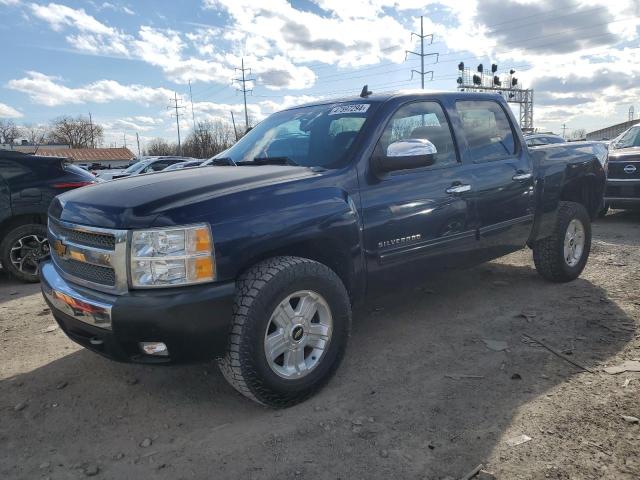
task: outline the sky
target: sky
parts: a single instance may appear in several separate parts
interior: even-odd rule
[[[498,73],[514,69],[521,86],[534,89],[534,127],[559,133],[566,124],[567,135],[580,128],[589,131],[627,120],[632,105],[640,118],[640,0],[291,0],[224,0],[56,1],[0,0],[0,44],[4,46],[0,71],[0,118],[11,118],[19,124],[44,124],[61,115],[89,115],[105,129],[105,146],[129,146],[135,151],[135,136],[138,132],[143,146],[154,136],[176,141],[175,110],[167,108],[177,95],[183,138],[193,127],[193,121],[230,120],[232,110],[238,123],[244,123],[243,95],[236,90],[241,60],[250,70],[247,101],[251,124],[275,111],[314,100],[359,94],[365,83],[375,92],[420,88],[420,58],[405,51],[419,51],[420,15],[424,23],[425,53],[439,53],[425,58],[427,90],[455,91],[459,61],[470,67],[498,65]]]

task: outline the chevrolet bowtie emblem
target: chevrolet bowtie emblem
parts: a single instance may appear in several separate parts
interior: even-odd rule
[[[53,245],[53,249],[59,257],[64,258],[64,257],[67,252],[67,246],[63,244],[60,240],[55,240],[54,244]]]

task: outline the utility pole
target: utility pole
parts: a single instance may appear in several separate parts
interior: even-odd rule
[[[95,148],[94,137],[94,130],[92,120],[92,116],[90,111],[89,113],[90,131],[91,144],[91,148]]]
[[[256,79],[250,78],[251,72],[251,68],[244,68],[244,60],[242,57],[241,62],[241,68],[234,69],[241,72],[241,78],[234,79],[234,81],[240,83],[241,87],[237,88],[237,91],[243,92],[244,101],[245,123],[245,132],[249,129],[248,114],[247,109],[246,92],[252,92],[252,89],[246,89],[246,82],[252,82]],[[248,76],[244,74],[248,71]]]
[[[178,152],[179,156],[182,156],[182,151],[180,135],[179,118],[182,114],[179,109],[187,108],[185,106],[179,105],[179,102],[177,98],[177,94],[178,93],[174,92],[174,98],[169,100],[174,104],[168,106],[167,109],[175,109],[175,114],[176,120],[177,131],[178,139]]]
[[[138,153],[138,157],[142,156],[141,155],[140,145],[139,136],[138,132],[136,132],[136,137]]]
[[[407,50],[405,52],[405,62],[409,53],[411,54],[419,56],[421,60],[421,67],[420,71],[413,69],[411,72],[411,77],[412,79],[415,72],[421,76],[421,89],[425,88],[425,74],[431,74],[431,80],[433,80],[433,71],[424,71],[424,61],[425,57],[432,56],[436,57],[436,63],[438,63],[439,57],[439,53],[424,53],[424,44],[425,38],[429,37],[430,39],[429,45],[433,44],[433,34],[424,35],[423,20],[423,15],[420,18],[420,34],[412,32],[411,37],[412,39],[414,35],[420,39],[420,53]]]
[[[232,120],[232,122],[234,130],[235,138],[237,142],[238,140],[238,132],[237,132],[235,120],[233,111],[230,111]]]
[[[567,127],[566,128],[566,124],[563,123],[562,128],[563,132],[562,136],[565,140],[566,138],[565,134]]]

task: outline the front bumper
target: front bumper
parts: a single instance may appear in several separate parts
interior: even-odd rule
[[[117,361],[143,363],[183,363],[209,360],[222,355],[226,348],[236,283],[212,284],[157,290],[133,291],[121,296],[106,295],[72,284],[60,276],[50,260],[45,260],[40,265],[42,293],[61,329],[73,340],[86,348]],[[168,347],[168,357],[155,356],[141,353],[139,342],[163,342]]]
[[[605,193],[604,200],[605,204],[612,208],[627,209],[633,209],[640,208],[640,180],[620,179],[609,178],[607,182],[607,187]]]

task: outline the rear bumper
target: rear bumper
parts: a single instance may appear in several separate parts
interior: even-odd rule
[[[61,277],[55,269],[51,261],[43,261],[40,266],[42,291],[55,319],[67,336],[86,348],[117,361],[143,363],[183,363],[209,360],[223,354],[226,348],[229,326],[231,320],[235,288],[234,282],[148,291],[137,291],[119,296],[109,296],[97,293],[72,284]],[[144,354],[139,347],[139,342],[163,342],[167,346],[168,356],[163,357]]]

